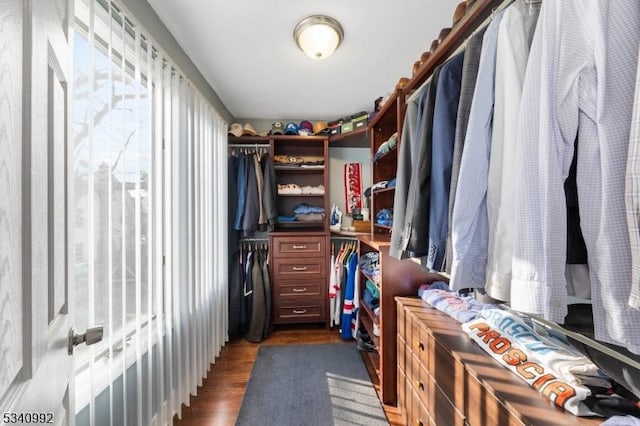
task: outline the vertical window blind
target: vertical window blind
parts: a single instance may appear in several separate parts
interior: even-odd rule
[[[188,404],[227,338],[227,247],[226,222],[227,177],[226,170],[227,125],[219,114],[125,10],[112,0],[76,0],[73,45],[72,114],[69,194],[71,285],[75,301],[73,308],[77,330],[96,325],[104,325],[104,341],[76,351],[75,404],[78,424],[134,425],[171,424],[174,414],[180,416],[181,403]]]

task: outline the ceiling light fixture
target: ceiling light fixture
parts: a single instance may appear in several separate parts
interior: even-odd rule
[[[323,59],[331,55],[337,48],[340,44],[344,36],[343,28],[338,21],[330,17],[322,15],[312,15],[303,19],[296,25],[293,35],[297,45],[307,56],[318,60]]]

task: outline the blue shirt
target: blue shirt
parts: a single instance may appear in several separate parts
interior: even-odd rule
[[[460,93],[464,52],[461,52],[443,65],[439,75],[434,108],[431,167],[429,218],[429,250],[426,265],[427,269],[442,270],[445,256],[446,241],[448,226],[448,205],[452,166],[458,104]]]
[[[484,288],[487,261],[488,243],[488,220],[486,199],[488,180],[490,146],[492,138],[492,129],[495,83],[495,71],[498,31],[503,12],[493,18],[484,35],[477,80],[472,103],[462,156],[452,219],[452,236],[453,258],[450,285],[453,290],[472,287]]]

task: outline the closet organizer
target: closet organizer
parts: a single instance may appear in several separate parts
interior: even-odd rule
[[[639,239],[626,225],[638,223],[631,203],[637,195],[624,192],[638,180],[626,171],[640,38],[640,5],[632,2],[557,2],[480,0],[468,3],[465,15],[432,50],[410,81],[387,102],[371,124],[385,140],[394,126],[398,134],[398,161],[391,237],[386,245],[389,257],[403,263],[417,258],[423,267],[448,276],[452,290],[474,290],[477,298],[509,303],[512,309],[530,314],[534,323],[563,334],[615,381],[639,395],[640,310],[630,305],[633,260],[629,240]],[[568,417],[549,406],[548,413],[529,411],[513,393],[498,391],[493,380],[483,375],[473,359],[485,361],[480,352],[466,347],[468,339],[455,321],[446,321],[421,301],[399,298],[397,359],[399,404],[410,423],[483,424],[474,404],[493,404],[499,408],[486,414],[516,424],[581,424],[593,421]],[[576,305],[567,293],[584,299]]]

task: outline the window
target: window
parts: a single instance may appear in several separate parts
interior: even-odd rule
[[[111,424],[149,424],[154,417],[159,424],[168,424],[189,398],[226,339],[227,262],[226,211],[227,187],[226,164],[227,125],[214,109],[126,11],[113,0],[76,0],[72,90],[72,150],[70,157],[71,244],[75,247],[71,284],[73,288],[75,325],[78,331],[97,324],[104,326],[103,341],[90,347],[80,346],[74,358],[76,365],[76,414],[88,416],[90,425],[98,418]],[[97,412],[104,404],[95,405],[96,398],[108,399],[107,412]]]

